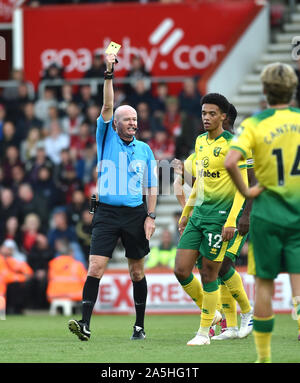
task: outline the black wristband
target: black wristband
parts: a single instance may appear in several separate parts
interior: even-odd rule
[[[114,77],[113,72],[111,72],[105,71],[104,74],[104,79],[113,79]]]

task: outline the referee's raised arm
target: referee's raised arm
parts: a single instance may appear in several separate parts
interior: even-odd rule
[[[106,70],[104,76],[103,99],[103,104],[101,112],[104,121],[108,121],[112,118],[113,114],[114,100],[113,81],[112,83],[113,75],[114,65],[116,61],[116,55],[114,54],[108,54],[105,58],[106,66]]]

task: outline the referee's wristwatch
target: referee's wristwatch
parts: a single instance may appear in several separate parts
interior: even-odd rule
[[[156,214],[152,212],[148,212],[147,215],[149,217],[155,220],[156,218]]]

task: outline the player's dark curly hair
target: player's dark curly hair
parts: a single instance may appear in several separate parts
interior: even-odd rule
[[[203,104],[212,104],[217,105],[222,112],[227,114],[229,109],[229,103],[225,96],[222,95],[217,93],[210,93],[202,97],[201,102],[201,108]]]
[[[234,105],[230,103],[229,105],[228,114],[227,112],[227,117],[231,126],[233,126],[235,122],[237,115],[237,111]]]

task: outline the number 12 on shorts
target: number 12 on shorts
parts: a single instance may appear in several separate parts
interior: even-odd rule
[[[209,245],[210,247],[221,248],[222,236],[219,234],[213,235],[212,233],[208,233],[208,239]],[[214,241],[214,245],[213,243]]]

